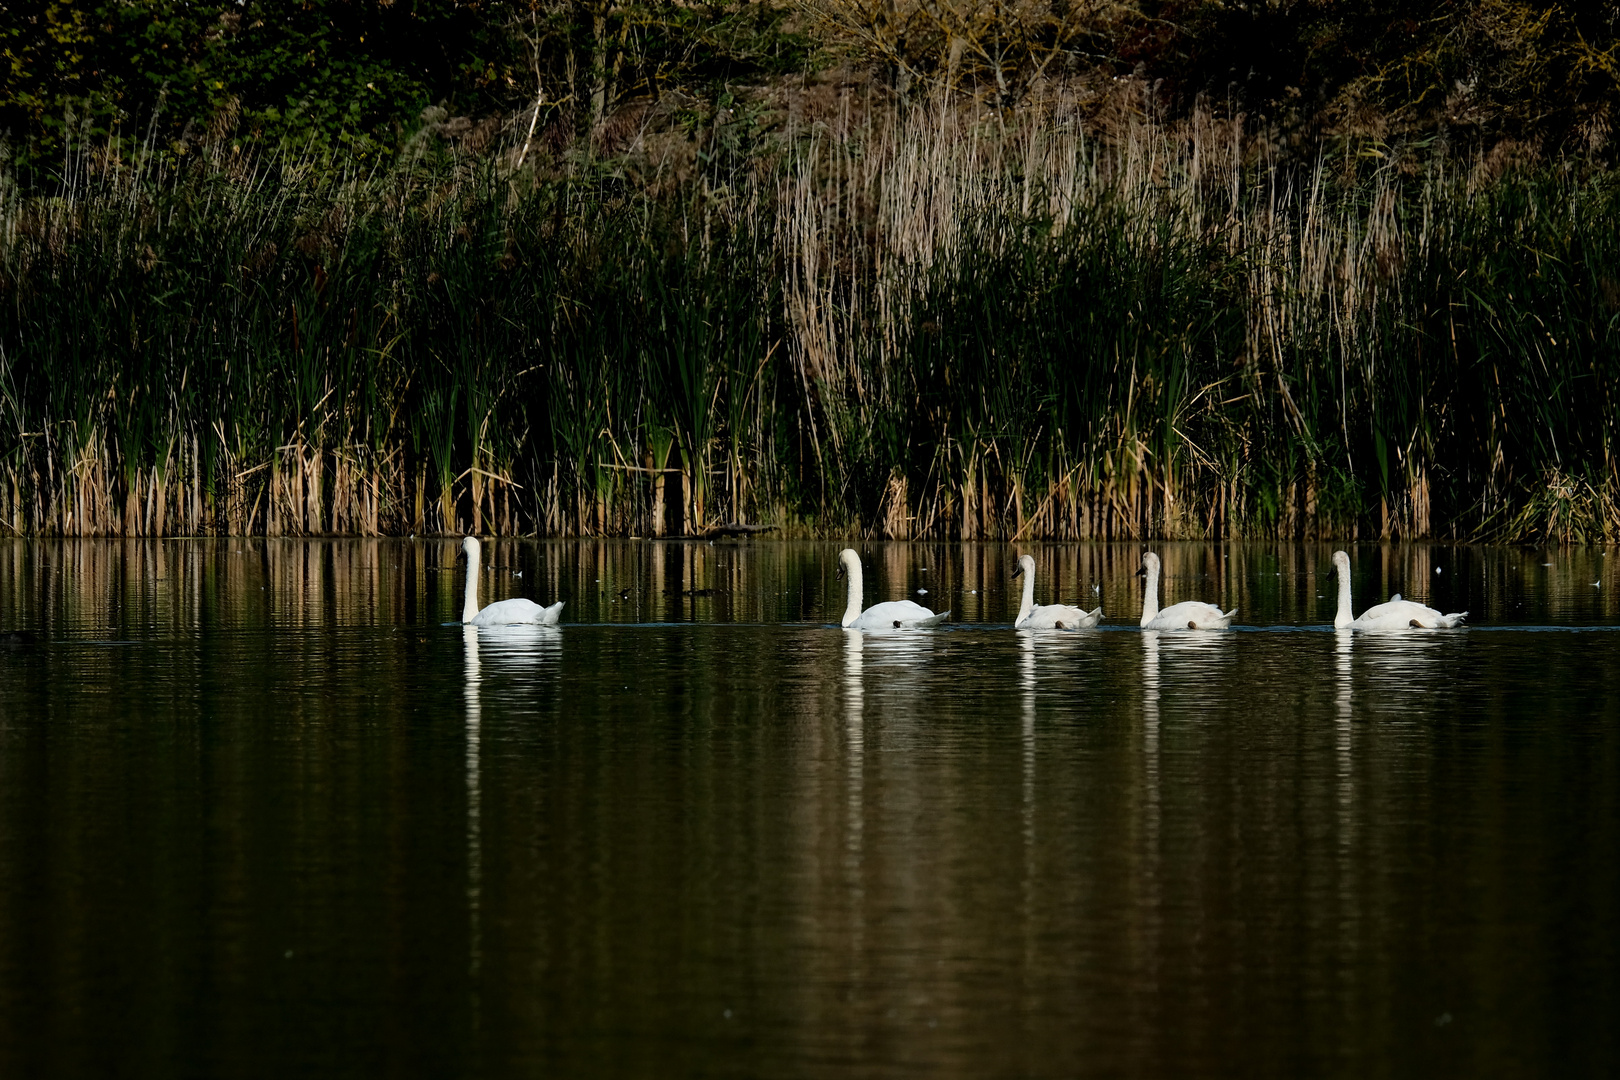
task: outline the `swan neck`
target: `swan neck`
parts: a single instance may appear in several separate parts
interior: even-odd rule
[[[1348,566],[1339,566],[1338,571],[1338,600],[1334,627],[1339,628],[1349,627],[1353,622],[1352,605],[1352,590]]]
[[[857,620],[861,613],[862,592],[863,588],[862,569],[858,559],[851,559],[844,563],[847,581],[847,600],[846,609],[842,619],[842,626],[847,627]]]
[[[1148,563],[1146,567],[1146,580],[1140,625],[1146,627],[1159,613],[1158,590],[1159,566],[1155,563]]]
[[[1034,604],[1033,600],[1034,588],[1034,572],[1032,568],[1025,571],[1023,584],[1021,605],[1015,625],[1020,624],[1030,617]]]
[[[462,618],[463,623],[471,622],[478,613],[477,592],[477,580],[480,569],[480,551],[476,544],[467,549],[468,564]]]

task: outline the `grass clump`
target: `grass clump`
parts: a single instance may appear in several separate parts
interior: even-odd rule
[[[721,519],[897,537],[1378,536],[1614,538],[1619,530],[1613,394],[1617,371],[1616,188],[1610,174],[1549,165],[1501,170],[1438,156],[1418,170],[1348,153],[1301,167],[1278,162],[1242,127],[1202,113],[1186,125],[1134,122],[1101,136],[1074,102],[987,117],[940,100],[874,112],[863,124],[790,126],[771,153],[714,153],[689,175],[638,188],[610,168],[536,172],[503,159],[416,156],[387,169],[344,171],[298,156],[217,155],[178,167],[159,154],[126,166],[77,157],[48,194],[5,187],[0,218],[0,522],[14,533],[96,534],[536,531],[551,535],[696,533]]]

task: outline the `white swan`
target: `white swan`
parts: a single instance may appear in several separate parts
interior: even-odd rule
[[[1100,606],[1089,613],[1077,607],[1058,604],[1036,606],[1033,601],[1035,568],[1035,560],[1028,554],[1020,556],[1017,569],[1012,576],[1017,579],[1021,574],[1024,578],[1021,607],[1014,625],[1014,629],[1078,629],[1095,627],[1103,616]]]
[[[1444,614],[1437,610],[1415,602],[1403,599],[1396,593],[1389,602],[1369,608],[1358,618],[1352,616],[1350,560],[1348,554],[1341,550],[1332,554],[1332,566],[1339,579],[1338,603],[1334,627],[1363,631],[1394,631],[1414,628],[1433,629],[1450,629],[1462,625],[1469,612]]]
[[[1148,551],[1142,555],[1142,566],[1137,575],[1147,578],[1140,626],[1146,630],[1170,630],[1185,629],[1208,630],[1228,628],[1237,609],[1223,613],[1219,607],[1202,602],[1184,601],[1161,610],[1158,605],[1158,581],[1160,573],[1160,559],[1155,553]]]
[[[848,578],[848,601],[841,625],[847,629],[871,630],[886,629],[916,629],[938,625],[949,616],[949,610],[937,615],[929,609],[908,600],[885,602],[861,611],[863,581],[862,568],[857,552],[845,548],[838,556],[840,565],[838,576]]]
[[[525,598],[515,598],[495,602],[480,610],[477,601],[477,581],[480,569],[481,555],[480,541],[469,535],[462,544],[468,563],[462,623],[477,626],[490,626],[518,624],[557,625],[564,602],[560,601],[548,607],[543,607]]]

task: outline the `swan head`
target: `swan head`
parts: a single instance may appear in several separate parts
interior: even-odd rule
[[[860,565],[857,553],[853,549],[845,548],[838,555],[839,565],[836,576],[840,579],[845,577],[846,573],[858,571]]]
[[[1335,551],[1331,557],[1332,569],[1342,575],[1348,576],[1350,568],[1350,562],[1348,554],[1341,549],[1340,551]]]
[[[1015,579],[1027,572],[1033,574],[1035,567],[1035,563],[1032,556],[1026,554],[1019,557],[1017,568],[1010,577]]]
[[[470,559],[478,556],[480,551],[480,542],[475,536],[466,536],[461,545],[462,553]]]
[[[1144,577],[1151,575],[1157,576],[1161,566],[1159,557],[1153,551],[1145,551],[1142,556],[1141,567],[1137,572],[1135,576]]]

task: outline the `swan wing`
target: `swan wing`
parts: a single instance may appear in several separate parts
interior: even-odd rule
[[[1366,611],[1351,624],[1354,629],[1372,631],[1396,631],[1414,628],[1433,629],[1451,629],[1463,624],[1468,612],[1444,614],[1435,609],[1412,601],[1396,599],[1387,603],[1374,606]]]
[[[1409,625],[1408,621],[1402,621],[1400,608],[1405,604],[1399,599],[1370,607],[1361,613],[1351,625],[1357,629],[1381,629],[1404,628]]]
[[[1421,609],[1421,614],[1414,613],[1408,624],[1411,627],[1427,629],[1451,629],[1462,625],[1468,613],[1442,613],[1435,609],[1420,605],[1412,605]]]
[[[549,608],[544,608],[525,598],[513,598],[493,603],[480,610],[469,624],[479,626],[489,626],[519,624],[531,624],[554,625],[561,613],[562,601]]]
[[[1089,613],[1078,607],[1066,605],[1043,605],[1034,608],[1026,619],[1016,624],[1015,629],[1079,629],[1095,627],[1102,615],[1100,607]]]
[[[1142,629],[1165,630],[1193,629],[1200,630],[1226,629],[1237,612],[1235,608],[1229,612],[1222,612],[1220,608],[1203,602],[1185,601],[1161,610],[1151,622],[1144,625]]]
[[[949,615],[949,611],[937,615],[929,609],[907,600],[879,603],[865,610],[851,623],[849,628],[868,630],[924,627],[937,625]]]

